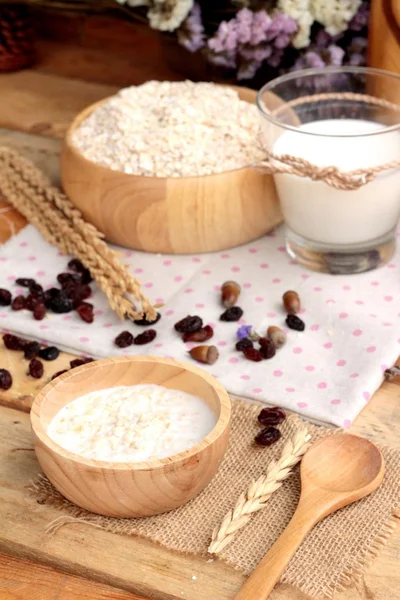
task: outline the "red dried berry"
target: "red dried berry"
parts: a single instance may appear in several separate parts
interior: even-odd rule
[[[289,328],[298,331],[304,331],[305,327],[305,323],[296,315],[292,314],[288,314],[286,319],[286,323]]]
[[[40,344],[37,342],[30,342],[25,345],[24,350],[24,358],[28,360],[32,360],[31,359],[36,357],[38,354],[40,350]]]
[[[252,347],[248,347],[243,350],[243,353],[246,359],[256,362],[259,362],[263,360],[263,356],[260,351]]]
[[[51,379],[52,380],[53,380],[59,376],[67,372],[69,370],[65,369],[60,371],[59,371],[54,374]]]
[[[255,438],[256,444],[263,446],[270,446],[276,442],[281,438],[281,432],[277,428],[269,426],[262,430]]]
[[[57,359],[60,353],[59,349],[57,347],[53,346],[49,346],[49,347],[44,348],[39,351],[39,357],[47,361],[51,361]]]
[[[34,307],[33,312],[33,316],[35,320],[42,320],[46,313],[46,309],[47,311],[45,304],[42,302],[38,302]]]
[[[262,409],[258,417],[258,421],[264,426],[271,425],[278,425],[282,423],[286,418],[286,414],[281,408],[277,407],[267,408]]]
[[[50,309],[52,304],[52,302],[55,298],[59,296],[61,292],[58,288],[49,288],[51,289],[45,291],[43,300],[46,307],[46,308]]]
[[[114,343],[120,348],[124,348],[129,346],[133,344],[134,339],[132,334],[131,333],[127,331],[123,331],[115,338]]]
[[[212,327],[208,325],[204,326],[206,327],[200,329],[197,331],[190,333],[188,332],[183,334],[182,339],[185,343],[188,342],[202,342],[212,338],[214,334]]]
[[[19,286],[28,288],[35,283],[36,283],[34,279],[30,278],[17,278],[15,281],[15,283]]]
[[[68,264],[68,268],[73,271],[80,274],[81,276],[81,282],[85,284],[89,284],[92,280],[92,276],[91,278],[90,271],[77,259],[71,259]]]
[[[10,305],[12,300],[12,296],[10,292],[8,290],[1,288],[0,289],[0,306],[8,306]]]
[[[155,319],[151,321],[144,317],[140,319],[135,319],[133,322],[137,325],[142,326],[146,326],[153,325],[159,321],[161,317],[161,315],[158,311]]]
[[[240,351],[244,351],[247,348],[253,348],[253,343],[250,339],[246,338],[243,338],[237,342],[235,346],[236,350]]]
[[[174,326],[175,330],[181,333],[192,333],[197,331],[201,329],[203,325],[203,322],[201,318],[197,316],[192,316],[188,315],[188,316],[177,322]]]
[[[143,345],[152,342],[156,337],[157,333],[154,329],[149,329],[138,335],[134,340],[134,344],[137,345]]]
[[[234,307],[229,308],[220,316],[220,320],[222,321],[231,322],[235,322],[239,320],[242,316],[243,315],[243,311],[240,307],[236,306],[232,306]]]
[[[30,294],[26,297],[25,302],[25,306],[28,310],[33,311],[36,304],[41,300],[39,297],[32,294]]]
[[[66,273],[61,273],[57,275],[57,280],[61,285],[62,286],[67,283],[72,282],[76,284],[80,284],[81,282],[81,276],[77,273],[68,273],[64,272]]]
[[[51,306],[52,311],[58,314],[68,313],[72,310],[73,306],[72,301],[68,298],[62,293],[52,299]]]
[[[71,361],[70,360],[70,365],[71,369],[81,366],[88,363],[93,362],[93,359],[91,358],[79,358]]]
[[[19,295],[15,297],[12,302],[11,307],[12,310],[17,311],[24,309],[26,305],[25,297],[21,295]]]
[[[40,297],[43,295],[43,290],[42,286],[34,281],[33,282],[33,283],[29,285],[29,290],[32,295]]]
[[[267,338],[260,338],[258,341],[260,345],[260,351],[265,359],[269,359],[276,355],[276,350],[275,346],[271,340]]]
[[[34,358],[30,361],[29,366],[29,375],[33,377],[34,378],[38,379],[42,377],[44,372],[43,363],[39,360],[35,358]]]
[[[7,349],[12,350],[20,351],[24,350],[25,344],[30,343],[23,339],[11,334],[4,334],[3,336],[3,340],[5,345]]]
[[[11,388],[13,381],[12,382],[12,377],[9,371],[5,369],[1,368],[0,369],[0,390],[7,390]]]
[[[89,303],[83,302],[78,306],[76,310],[79,315],[81,319],[87,323],[92,323],[94,320],[93,309],[93,305]]]

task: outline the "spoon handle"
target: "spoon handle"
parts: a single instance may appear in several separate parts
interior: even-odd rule
[[[299,505],[291,521],[285,530],[258,565],[237,594],[234,600],[266,600],[283,573],[287,565],[304,539],[316,522],[312,515],[305,510]]]

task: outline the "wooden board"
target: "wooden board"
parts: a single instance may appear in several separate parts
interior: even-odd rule
[[[47,600],[140,600],[138,597],[126,592],[77,577],[62,574],[48,567],[0,553],[0,596],[2,600]],[[31,581],[35,582],[34,587]]]
[[[217,561],[208,563],[205,559],[178,555],[160,548],[145,540],[114,535],[82,524],[69,525],[58,531],[54,537],[47,539],[44,534],[45,527],[51,520],[60,515],[59,511],[36,503],[35,499],[28,495],[26,487],[40,470],[32,449],[30,427],[28,414],[12,408],[0,407],[0,426],[2,433],[0,440],[0,550],[20,557],[32,559],[63,570],[156,599],[225,600],[231,600],[243,579],[241,575]],[[353,424],[352,431],[375,440],[400,447],[398,428],[400,421],[400,386],[385,382]],[[394,600],[399,597],[400,575],[398,567],[400,558],[400,528],[395,533],[365,576],[365,589],[361,591],[349,590],[338,596],[338,600]],[[0,142],[10,144],[19,149],[40,165],[56,182],[59,140],[39,136],[1,130]],[[5,352],[4,348],[0,348],[0,365],[11,364],[16,385],[8,392],[0,395],[3,404],[28,411],[31,398],[44,381],[34,381],[26,376],[26,363],[18,353]],[[64,106],[76,105],[76,99],[67,95],[62,105],[49,101],[46,116],[49,125],[46,131],[57,137],[68,124],[69,112]],[[21,128],[26,132],[35,121],[35,112],[40,106],[40,87],[31,76],[18,82],[19,89],[28,89],[28,97],[36,100],[28,104]],[[278,585],[271,596],[271,600],[306,600],[306,596],[288,586]],[[0,120],[12,128],[18,128],[18,114],[6,106]],[[57,361],[46,365],[48,375],[66,365],[70,357],[64,354]],[[20,227],[25,223],[13,210],[8,210],[0,216],[6,216],[13,226]],[[40,74],[40,82],[48,87],[41,93],[47,94],[55,90],[55,82],[49,75],[45,81]],[[2,242],[11,234],[10,225],[0,219],[0,233]],[[76,86],[64,81],[62,87],[66,94],[74,95]],[[86,97],[86,91],[81,89],[78,96],[81,100]],[[5,86],[12,85],[16,79],[10,78]],[[2,92],[7,98],[10,92],[3,88]],[[72,594],[64,599],[73,600]]]

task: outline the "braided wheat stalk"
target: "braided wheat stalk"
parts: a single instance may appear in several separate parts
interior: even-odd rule
[[[51,185],[47,179],[34,165],[9,148],[0,148],[0,190],[7,200],[33,224],[42,234],[45,239],[59,248],[63,253],[75,256],[88,268],[99,287],[105,294],[111,307],[121,319],[128,317],[136,319],[143,317],[143,312],[150,321],[155,319],[156,311],[140,288],[140,284],[119,261],[116,253],[103,242],[101,233],[93,226],[85,222],[80,213],[63,193]],[[137,310],[129,297],[134,297],[141,305],[141,310]]]
[[[254,513],[264,508],[266,503],[275,491],[280,488],[284,480],[288,478],[294,466],[298,464],[308,448],[311,437],[305,428],[295,432],[285,445],[281,456],[278,461],[272,461],[269,465],[266,474],[261,476],[251,484],[247,492],[241,494],[234,508],[227,513],[219,526],[214,529],[211,543],[208,549],[208,553],[217,554],[230,544],[238,531],[247,525]]]

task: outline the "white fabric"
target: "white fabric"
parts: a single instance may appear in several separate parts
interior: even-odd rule
[[[219,360],[212,366],[204,367],[218,378],[230,393],[271,403],[296,411],[309,418],[348,427],[382,381],[383,369],[393,364],[400,352],[399,308],[400,290],[400,248],[389,265],[378,270],[354,276],[332,276],[304,270],[288,257],[283,246],[283,229],[252,243],[226,252],[198,256],[154,255],[120,249],[132,271],[142,282],[146,293],[155,302],[165,302],[161,311],[163,317],[155,327],[158,334],[153,343],[145,346],[134,346],[121,350],[112,341],[124,329],[135,335],[145,330],[127,321],[121,323],[108,307],[105,297],[93,283],[94,295],[89,301],[94,303],[96,316],[93,324],[85,324],[75,312],[65,315],[48,314],[43,321],[35,321],[29,311],[14,312],[8,307],[0,308],[0,328],[54,345],[74,353],[89,355],[97,358],[130,354],[146,354],[165,355],[181,360],[192,360],[187,352],[190,345],[185,345],[173,328],[174,323],[189,314],[197,314],[216,329],[214,338],[208,342],[217,345],[220,352]],[[238,304],[244,311],[242,323],[251,324],[257,332],[264,334],[268,325],[286,326],[281,297],[286,290],[293,289],[299,293],[304,308],[301,315],[307,325],[303,334],[288,329],[288,342],[273,359],[255,363],[246,360],[234,347],[238,323],[219,322],[221,312],[219,288],[226,279],[234,279],[242,285],[242,292]],[[19,287],[12,283],[16,277],[33,277],[45,287],[54,286],[58,272],[65,271],[68,259],[49,246],[32,226],[28,226],[0,249],[0,287],[6,287],[15,295]]]

